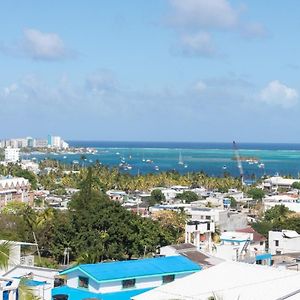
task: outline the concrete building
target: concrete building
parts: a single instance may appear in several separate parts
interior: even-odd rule
[[[192,208],[186,211],[190,217],[192,221],[213,220],[220,230],[221,232],[225,231],[234,230],[241,228],[245,228],[247,225],[247,217],[245,214],[234,211],[230,211],[222,209],[212,208],[203,208],[195,207],[194,208],[192,204]]]
[[[184,277],[193,273],[200,271],[201,267],[197,264],[182,256],[172,256],[168,257],[163,257],[124,261],[80,265],[60,272],[60,275],[66,276],[67,285],[52,289],[53,299],[67,299],[69,300],[89,298],[106,300],[111,299],[116,299],[129,300],[131,297],[162,285]]]
[[[58,277],[59,270],[55,269],[45,268],[32,266],[22,265],[18,265],[11,269],[2,276],[12,278],[24,278],[25,285],[29,286],[33,294],[40,299],[47,300],[51,300],[51,290],[55,287],[56,281],[57,275]]]
[[[48,143],[46,139],[34,139],[33,142],[33,147],[36,148],[46,148],[48,145]]]
[[[209,252],[212,246],[212,235],[215,231],[215,225],[214,221],[210,220],[203,220],[201,221],[188,221],[185,227],[185,243],[191,243],[196,246],[197,249],[205,249]]]
[[[246,229],[241,232],[236,231],[230,232],[223,232],[220,237],[220,243],[215,243],[212,249],[211,254],[215,256],[226,260],[233,261],[241,261],[253,264],[254,263],[256,264],[271,265],[271,261],[272,255],[266,252],[265,239],[257,238],[258,233]]]
[[[300,182],[300,179],[294,179],[284,178],[280,176],[274,176],[264,180],[263,184],[263,188],[271,190],[276,190],[279,188],[284,188],[288,189],[291,188],[292,184],[295,182]]]
[[[266,266],[254,265],[238,262],[230,262],[226,261],[186,277],[182,279],[160,287],[136,296],[132,297],[133,300],[184,300],[188,299],[207,300],[211,299],[234,300],[238,299],[241,300],[281,300],[285,299],[292,300],[300,299],[300,291],[299,286],[300,276],[300,272],[281,270]]]
[[[269,252],[272,254],[283,254],[287,253],[300,252],[300,236],[296,231],[288,230],[284,230],[280,231],[269,231],[268,239],[269,243]]]
[[[5,147],[5,160],[6,162],[15,163],[19,161],[20,159],[20,149],[18,148],[7,147],[6,149]]]
[[[0,209],[6,206],[8,204],[7,203],[15,201],[20,202],[31,204],[33,203],[33,194],[30,189],[31,189],[30,183],[27,179],[20,177],[21,178],[15,177],[0,177]]]

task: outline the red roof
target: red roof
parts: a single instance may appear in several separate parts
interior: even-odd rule
[[[267,240],[264,236],[255,231],[252,227],[247,227],[242,229],[238,229],[235,231],[239,232],[248,233],[253,233],[253,241],[256,242],[262,242]]]

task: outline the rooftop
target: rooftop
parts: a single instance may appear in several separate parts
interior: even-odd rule
[[[97,282],[114,281],[122,279],[126,279],[142,277],[147,277],[165,274],[173,274],[193,272],[201,270],[201,267],[187,258],[180,256],[171,256],[167,257],[149,258],[145,259],[109,262],[94,264],[82,264],[72,268],[63,271],[59,274],[67,274],[75,270],[79,270],[86,274]]]
[[[203,300],[213,296],[225,300],[239,299],[240,300],[253,300],[296,299],[300,298],[299,282],[300,278],[300,273],[292,271],[278,269],[266,266],[255,265],[238,262],[232,262],[226,261],[215,266],[173,282],[159,287],[143,294],[133,297],[134,300],[168,300],[175,299],[179,300],[188,299],[192,299]]]

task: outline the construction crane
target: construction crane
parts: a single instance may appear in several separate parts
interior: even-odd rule
[[[239,169],[241,181],[242,185],[245,185],[244,180],[244,176],[242,164],[239,153],[237,146],[235,141],[233,141],[233,147],[237,163],[238,169]]]

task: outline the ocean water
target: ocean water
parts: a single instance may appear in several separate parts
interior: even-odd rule
[[[132,174],[156,173],[162,171],[175,170],[181,173],[196,172],[203,171],[209,175],[214,176],[224,176],[224,172],[231,174],[233,176],[239,176],[239,171],[233,150],[232,143],[203,143],[147,142],[110,142],[88,141],[69,141],[71,146],[80,147],[92,147],[97,149],[99,153],[86,155],[87,161],[81,162],[79,154],[64,154],[60,155],[31,153],[30,158],[34,157],[38,160],[46,158],[53,158],[67,164],[77,161],[81,164],[89,165],[95,163],[97,160],[103,164],[111,167],[120,165],[122,159],[133,169],[121,170]],[[238,145],[240,157],[255,157],[258,163],[253,163],[244,161],[242,163],[246,180],[254,177],[259,178],[264,175],[274,175],[274,174],[298,176],[300,172],[300,144],[270,144],[248,143],[242,143]],[[146,160],[151,160],[153,163],[147,163]],[[179,164],[180,156],[183,164]]]

